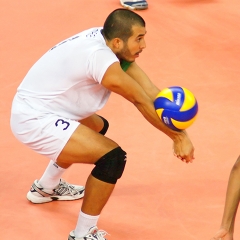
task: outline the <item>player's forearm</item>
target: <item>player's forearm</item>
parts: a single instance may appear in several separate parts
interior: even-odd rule
[[[239,156],[237,161],[233,167],[229,178],[228,186],[226,195],[226,199],[224,212],[222,220],[221,227],[222,227],[230,232],[233,232],[234,230],[235,217],[236,215],[240,199],[240,156]]]
[[[183,131],[174,131],[167,127],[160,119],[155,110],[154,106],[151,101],[150,99],[149,102],[145,101],[144,103],[134,103],[134,104],[142,114],[149,123],[150,123],[159,130],[166,134],[169,137],[174,141],[181,141],[181,138],[185,137],[185,134],[187,134]]]

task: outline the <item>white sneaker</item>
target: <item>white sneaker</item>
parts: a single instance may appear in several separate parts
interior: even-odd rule
[[[75,231],[71,231],[69,236],[68,239],[69,240],[108,240],[103,237],[108,233],[102,230],[98,230],[98,228],[97,227],[93,227],[89,230],[88,234],[83,237],[80,238],[76,238],[74,232]]]
[[[146,0],[120,0],[120,2],[122,6],[131,10],[143,10],[148,8],[148,4]]]
[[[30,191],[27,194],[27,199],[33,203],[45,203],[57,200],[76,200],[81,198],[84,196],[84,192],[85,188],[82,186],[74,185],[70,184],[65,181],[61,179],[59,185],[54,189],[44,189],[38,182],[38,180],[35,180],[31,187]]]

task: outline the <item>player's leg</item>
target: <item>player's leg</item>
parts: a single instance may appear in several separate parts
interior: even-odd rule
[[[57,165],[79,163],[96,164],[92,172],[89,176],[85,188],[85,195],[75,232],[72,232],[71,235],[74,235],[79,238],[82,237],[88,233],[90,227],[94,227],[101,212],[108,200],[114,188],[117,181],[121,176],[125,165],[125,157],[126,153],[113,141],[81,124],[76,129],[60,154],[57,159]],[[73,239],[75,238],[70,236],[69,239]],[[87,221],[90,224],[86,224]],[[92,221],[88,219],[93,219]]]
[[[83,217],[80,222],[86,222],[90,216],[95,222],[99,215],[94,215],[101,212],[102,208],[106,203],[113,189],[118,178],[120,178],[124,169],[125,161],[125,153],[116,143],[93,130],[77,122],[54,115],[49,114],[39,118],[36,117],[32,118],[30,112],[34,110],[21,103],[20,102],[11,117],[11,127],[14,134],[17,139],[38,153],[56,161],[59,165],[64,164],[83,163],[96,164],[87,182],[87,190],[86,201],[84,201],[83,208],[85,212]],[[41,186],[34,186],[38,189],[32,189],[31,193],[39,199],[46,199],[49,201],[67,197],[63,200],[70,200],[68,197],[75,198],[76,190],[72,185],[64,184],[60,183],[58,189],[51,189],[51,193],[47,192]],[[24,109],[22,105],[26,106],[26,114],[19,112],[19,109]],[[89,229],[84,225],[85,231]],[[35,111],[32,115],[35,116]],[[93,226],[95,225],[90,221]],[[95,232],[95,228],[92,230]],[[79,239],[71,238],[77,240]]]
[[[224,211],[220,228],[213,238],[211,240],[217,239],[228,240],[232,240],[233,238],[235,224],[235,220],[240,200],[240,156],[239,156],[231,171],[228,183],[227,191],[226,195]]]
[[[36,181],[34,182],[33,187],[37,190],[40,188],[49,189],[53,189],[57,186],[59,185],[60,180],[62,176],[65,171],[71,164],[66,164],[62,163],[62,165],[58,165],[55,161],[51,160],[50,161],[42,176],[41,177],[38,182]],[[107,120],[100,116],[96,114],[93,114],[93,115],[87,118],[80,121],[81,123],[90,128],[104,135],[105,134],[107,130],[109,125]],[[84,187],[82,186],[70,185],[73,186],[75,189],[78,188],[78,193],[80,194],[75,194],[75,198],[72,199],[72,200],[83,197],[84,191],[83,193]],[[39,199],[31,198],[31,193],[28,193],[28,198],[33,202],[42,203],[42,201],[47,201],[47,199],[43,200]]]
[[[106,119],[99,115],[95,114],[91,115],[91,116],[80,121],[80,123],[86,126],[95,131],[101,133],[99,134],[105,135],[108,129],[109,125],[108,121]]]
[[[21,142],[36,152],[50,159],[55,159],[68,139],[79,124],[78,122],[72,121],[71,125],[66,129],[69,124],[59,117],[52,114],[43,114],[38,112],[27,104],[25,100],[15,95],[12,105],[10,121],[11,130],[15,137]],[[60,200],[75,200],[83,197],[84,193],[84,187],[69,184],[64,181],[59,181],[65,169],[61,169],[54,161],[50,161],[49,165],[47,168],[47,172],[44,177],[45,179],[44,186],[40,185],[38,180],[35,180],[27,194],[27,198],[34,203],[43,203],[52,201],[57,199]],[[34,168],[37,170],[38,166],[36,162]]]
[[[106,233],[105,231],[98,231],[97,224],[103,207],[107,202],[116,184],[109,184],[96,179],[91,174],[87,180],[86,187],[86,191],[81,210],[79,214],[76,226],[74,230],[70,232],[68,240],[81,240],[86,239],[82,237],[89,236],[89,239],[103,240]],[[98,214],[89,214],[89,212],[98,212]]]

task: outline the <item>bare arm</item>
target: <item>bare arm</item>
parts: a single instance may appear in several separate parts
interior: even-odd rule
[[[126,73],[130,76],[141,86],[153,102],[160,91],[160,89],[155,85],[154,85],[146,74],[136,63],[137,62],[132,62]]]
[[[235,223],[235,219],[240,199],[240,156],[239,156],[231,171],[229,179],[227,191],[226,196],[225,206],[222,220],[220,229],[219,230],[212,239],[212,240],[221,238],[223,240],[233,240],[234,227]]]
[[[164,125],[156,113],[153,103],[153,100],[158,92],[159,91],[150,81],[144,85],[143,81],[144,77],[142,76],[140,82],[134,80],[131,76],[135,76],[136,77],[141,75],[141,71],[133,73],[128,71],[127,74],[123,72],[119,64],[120,63],[113,63],[108,69],[105,74],[102,81],[103,86],[112,91],[122,96],[129,101],[134,104],[137,108],[147,120],[149,122],[155,127],[164,133],[172,139],[174,143],[174,151],[177,156],[183,160],[187,162],[192,161],[194,152],[193,146],[185,131],[179,131],[181,132],[174,131]],[[151,90],[151,86],[153,86],[153,90]],[[143,88],[145,85],[145,89]]]

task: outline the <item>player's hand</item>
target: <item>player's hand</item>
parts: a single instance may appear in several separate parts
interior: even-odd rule
[[[228,232],[228,231],[222,228],[215,234],[215,236],[209,240],[233,240],[233,234]]]
[[[179,133],[178,137],[174,139],[173,148],[173,152],[175,156],[184,162],[188,163],[193,161],[194,159],[194,149],[193,145],[186,132],[184,131],[183,131]]]

